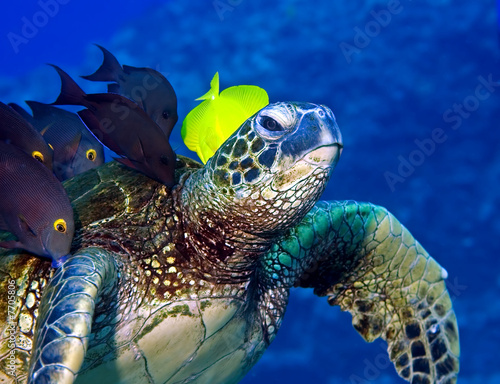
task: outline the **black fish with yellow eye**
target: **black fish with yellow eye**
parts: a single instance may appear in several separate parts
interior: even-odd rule
[[[52,170],[53,162],[53,152],[40,133],[26,120],[17,112],[12,108],[4,103],[0,102],[0,141],[6,142],[15,146],[45,165],[48,169]]]
[[[0,141],[0,230],[10,232],[17,239],[0,242],[0,247],[7,248],[20,248],[39,256],[52,258],[54,267],[60,264],[69,253],[74,233],[74,226],[73,211],[68,197],[62,185],[52,172],[40,163],[13,145]]]
[[[102,145],[91,133],[76,114],[54,106],[34,101],[26,101],[33,113],[33,125],[40,132],[44,138],[52,147],[54,151],[54,162],[53,171],[57,178],[62,181],[96,167],[104,163],[104,150]]]
[[[81,77],[88,80],[94,81],[115,82],[108,85],[108,92],[120,94],[136,102],[146,113],[162,130],[168,139],[178,119],[176,94],[170,82],[159,72],[150,68],[141,68],[130,66],[120,64],[113,54],[100,45],[96,45],[102,52],[104,56],[102,64],[96,72],[90,75]]]
[[[68,74],[56,66],[52,65],[57,71],[61,78],[61,92],[54,105],[80,105],[88,108],[78,112],[81,119],[98,140],[121,157],[116,160],[168,186],[173,186],[175,181],[175,174],[176,156],[166,136],[160,128],[137,104],[125,97],[117,94],[109,93],[87,95]]]

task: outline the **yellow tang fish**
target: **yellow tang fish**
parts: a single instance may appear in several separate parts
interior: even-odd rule
[[[196,152],[204,164],[228,138],[233,133],[238,129],[243,122],[264,107],[269,104],[269,99],[266,91],[260,87],[249,85],[234,86],[223,90],[219,95],[219,75],[217,71],[210,84],[212,89],[196,100],[204,100],[187,115],[183,122],[181,134],[186,146],[191,150]]]

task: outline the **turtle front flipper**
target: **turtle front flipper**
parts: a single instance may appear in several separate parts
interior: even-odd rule
[[[58,269],[45,290],[40,304],[35,333],[33,352],[30,362],[28,383],[49,383],[68,384],[73,383],[82,364],[86,351],[90,334],[95,305],[101,291],[116,282],[117,276],[113,256],[102,249],[94,248],[87,248],[81,250],[71,257]]]
[[[270,278],[289,285],[314,288],[315,293],[320,296],[327,296],[330,305],[340,305],[341,309],[352,313],[354,328],[369,342],[381,337],[388,342],[388,352],[400,376],[412,383],[455,383],[459,368],[459,344],[457,323],[450,297],[445,284],[446,272],[423,248],[392,214],[383,208],[369,204],[352,202],[321,202],[268,253],[264,265],[270,273],[266,273]]]

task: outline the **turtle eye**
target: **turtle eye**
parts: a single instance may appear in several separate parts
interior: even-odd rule
[[[264,128],[268,130],[273,132],[277,132],[284,131],[284,130],[283,126],[274,119],[268,116],[262,116],[260,119],[259,124]]]
[[[54,229],[59,232],[62,233],[66,233],[67,227],[67,225],[64,219],[59,219],[54,222]]]
[[[86,151],[86,156],[88,160],[92,161],[92,162],[96,160],[97,155],[95,150],[94,149],[90,149]]]
[[[32,157],[42,163],[44,162],[44,157],[42,153],[38,151],[36,151],[36,150],[32,152]]]
[[[168,119],[170,117],[170,113],[169,115],[168,111],[164,111],[162,114],[162,116],[164,119]]]

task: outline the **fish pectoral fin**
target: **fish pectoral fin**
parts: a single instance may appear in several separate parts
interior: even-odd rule
[[[11,241],[6,241],[0,242],[0,248],[15,249],[19,248],[23,248],[23,244],[18,241],[13,240]]]
[[[135,145],[134,145],[132,154],[135,155],[134,158],[135,160],[144,159],[146,158],[145,152],[146,153],[144,146],[139,136],[137,139],[137,141]]]
[[[82,133],[79,133],[68,143],[66,151],[68,155],[68,159],[69,157],[71,159],[70,163],[72,162],[77,152],[81,142],[82,137]]]
[[[26,219],[22,214],[19,214],[18,216],[20,227],[21,229],[22,227],[23,232],[34,237],[37,237],[37,234],[35,230],[31,228]]]
[[[128,158],[120,157],[113,157],[113,159],[122,164],[126,166],[135,170],[143,172],[142,171],[142,163],[138,161],[133,160]]]

